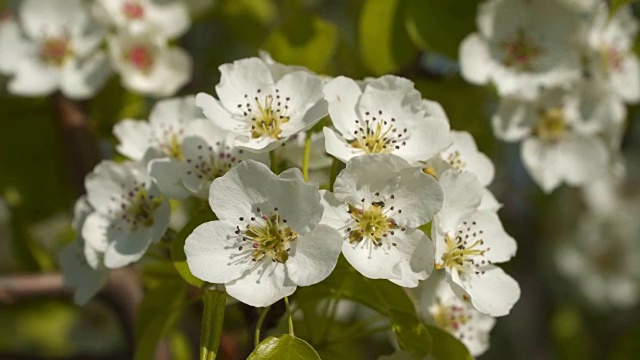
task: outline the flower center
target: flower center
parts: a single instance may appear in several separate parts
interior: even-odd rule
[[[378,198],[367,206],[365,199],[361,199],[362,205],[358,206],[350,204],[347,205],[347,211],[351,216],[353,222],[351,227],[347,227],[348,239],[350,244],[359,243],[366,239],[375,246],[381,246],[384,239],[394,235],[396,230],[406,231],[404,227],[400,228],[392,217],[392,212],[402,213],[402,209],[396,209],[395,206],[386,207],[386,202]],[[395,247],[397,243],[391,242]],[[394,199],[393,194],[389,199]],[[376,197],[379,197],[379,193],[376,193]]]
[[[500,46],[504,53],[503,58],[503,64],[510,67],[514,67],[519,70],[532,70],[533,62],[543,53],[543,49],[539,45],[535,43],[533,39],[527,35],[523,29],[519,29],[516,35],[501,42]]]
[[[185,159],[188,164],[192,165],[192,169],[188,171],[188,175],[195,174],[200,179],[213,180],[221,176],[222,176],[241,161],[234,153],[234,149],[232,149],[227,145],[224,150],[217,152],[210,146],[200,145],[196,148],[200,151],[198,155]],[[238,154],[242,154],[243,150],[241,149],[237,149]],[[215,145],[220,147],[220,142]]]
[[[540,110],[537,124],[534,129],[534,134],[541,139],[554,142],[560,140],[568,130],[568,126],[565,120],[562,109],[555,107],[548,109]]]
[[[274,139],[280,139],[280,135],[282,131],[281,126],[291,120],[287,114],[289,107],[290,97],[281,97],[277,88],[275,91],[275,98],[273,94],[261,95],[262,91],[258,88],[257,93],[252,102],[247,94],[243,95],[247,103],[242,104],[238,104],[238,108],[242,111],[244,116],[248,121],[251,127],[251,138],[270,137]]]
[[[473,271],[478,275],[485,272],[478,268],[487,264],[491,264],[491,261],[482,259],[486,252],[490,250],[490,247],[484,247],[484,240],[481,238],[483,234],[483,230],[478,230],[474,228],[477,225],[475,221],[471,222],[464,221],[462,227],[456,234],[450,233],[445,236],[446,250],[441,257],[442,263],[435,266],[439,269],[444,268],[457,269],[461,274]]]
[[[115,210],[109,210],[109,213],[126,222],[130,227],[131,231],[135,231],[139,227],[151,227],[154,223],[154,211],[162,204],[163,200],[162,196],[158,197],[149,194],[144,183],[139,185],[134,182],[134,188],[123,194],[120,199],[112,198],[111,200],[117,204]]]
[[[69,40],[65,37],[50,37],[45,40],[40,50],[40,58],[46,63],[57,67],[61,67],[65,63],[67,59],[73,55],[73,53],[69,45]]]
[[[378,116],[370,116],[370,112],[366,112],[364,122],[356,118],[355,122],[357,130],[353,131],[354,140],[349,143],[353,148],[360,149],[368,154],[375,153],[381,153],[386,154],[390,153],[394,150],[406,145],[406,141],[403,141],[403,135],[406,140],[407,128],[402,131],[398,131],[395,125],[397,119],[393,118],[387,119],[383,118],[381,110],[378,110]]]
[[[612,46],[602,46],[599,51],[600,57],[603,66],[606,70],[621,71],[622,67],[624,56],[623,52],[619,50]]]
[[[123,4],[122,11],[127,18],[130,19],[140,19],[144,17],[144,13],[145,13],[143,6],[136,2],[130,1],[129,1]]]
[[[464,325],[471,320],[471,316],[465,312],[463,307],[454,305],[448,306],[445,305],[438,299],[437,303],[431,310],[432,315],[435,322],[438,326],[444,329],[450,329],[454,331],[458,331],[461,325]]]
[[[282,219],[276,207],[272,214],[263,214],[258,206],[256,210],[260,217],[251,217],[244,228],[237,226],[235,234],[242,238],[243,244],[237,248],[240,252],[249,251],[252,262],[258,261],[264,258],[271,259],[272,262],[284,263],[288,260],[289,252],[291,248],[290,243],[297,239],[298,234],[286,225],[286,219]],[[239,221],[245,221],[245,218],[241,217]]]
[[[148,73],[152,68],[155,62],[155,54],[147,45],[139,44],[132,47],[126,52],[125,56],[125,60],[134,66],[138,70],[144,73]]]
[[[456,150],[448,154],[446,161],[456,170],[461,171],[465,169],[466,168],[466,164],[461,158],[460,152]]]

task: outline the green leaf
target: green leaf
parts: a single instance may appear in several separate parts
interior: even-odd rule
[[[435,345],[432,350],[431,356],[437,360],[472,360],[474,359],[469,352],[464,344],[447,332],[437,327],[429,325],[426,325],[432,340]]]
[[[359,40],[362,59],[366,67],[378,75],[395,72],[408,63],[417,56],[417,50],[409,38],[404,25],[405,0],[368,0],[364,2],[360,17],[359,30]]]
[[[621,9],[625,5],[639,2],[640,0],[613,0],[611,1],[611,5],[610,16],[611,16],[615,15],[617,11]]]
[[[153,359],[158,342],[169,333],[178,320],[182,311],[185,300],[187,285],[182,281],[178,279],[169,281],[154,289],[148,292],[139,306],[135,332],[136,336],[136,347],[134,359],[139,360]]]
[[[273,31],[267,39],[263,47],[265,50],[269,51],[273,58],[279,62],[286,64],[302,65],[316,72],[321,72],[325,71],[335,53],[338,43],[339,34],[337,28],[332,24],[317,16],[312,16],[301,13],[290,17],[281,27]]]
[[[202,321],[200,344],[200,360],[215,360],[217,355],[223,328],[227,294],[224,290],[217,289],[214,284],[213,287],[205,290],[203,296],[204,309]]]
[[[248,358],[248,360],[311,360],[316,359],[320,360],[320,357],[313,347],[303,340],[287,334],[279,336],[272,336],[262,341],[256,349],[252,352]]]
[[[424,50],[430,50],[439,52],[456,60],[459,45],[465,36],[476,30],[475,19],[477,1],[450,1],[428,0],[408,0],[406,11],[406,27],[411,38],[417,46]]]
[[[181,230],[171,244],[170,252],[172,261],[177,271],[184,280],[191,285],[196,287],[200,287],[203,285],[203,281],[195,277],[189,270],[184,251],[184,247],[186,239],[193,231],[196,227],[205,222],[215,220],[215,216],[208,208],[196,213],[192,218]]]
[[[391,314],[390,319],[392,326],[392,330],[396,336],[400,348],[409,352],[413,355],[420,358],[424,357],[430,353],[432,346],[432,340],[430,336],[429,331],[424,323],[417,317],[415,313],[411,313],[390,309]]]

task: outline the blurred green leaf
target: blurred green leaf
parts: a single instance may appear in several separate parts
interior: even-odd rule
[[[193,351],[192,353],[190,340],[184,332],[177,329],[173,331],[170,337],[170,344],[172,359],[175,360],[190,360],[194,358]]]
[[[258,346],[251,354],[248,358],[248,360],[311,360],[316,359],[320,360],[320,358],[316,351],[305,341],[288,334],[278,336],[272,336],[262,341]]]
[[[421,358],[427,355],[431,352],[432,344],[432,340],[430,336],[429,331],[426,326],[417,316],[414,312],[401,311],[390,309],[390,320],[392,324],[392,330],[396,336],[400,348],[405,350],[415,356]]]
[[[269,51],[276,61],[286,64],[301,65],[306,67],[315,72],[321,72],[325,71],[336,50],[339,36],[337,28],[332,24],[319,17],[306,14],[301,12],[296,15],[292,16],[280,27],[272,32],[266,41],[263,47],[265,50]]]
[[[180,317],[185,301],[187,286],[181,279],[167,281],[160,286],[148,292],[139,306],[135,332],[136,336],[136,346],[134,360],[142,360],[153,359],[158,342],[169,333]]]
[[[195,277],[189,270],[184,251],[184,246],[186,239],[193,231],[196,227],[205,222],[211,221],[216,219],[215,215],[207,208],[197,212],[187,224],[180,231],[177,236],[173,241],[170,248],[171,258],[176,270],[185,281],[191,285],[196,287],[200,287],[203,285],[203,281]]]
[[[469,352],[464,344],[447,332],[437,327],[429,325],[426,325],[434,345],[431,356],[437,360],[472,360],[474,359]]]
[[[619,9],[628,4],[636,3],[640,1],[640,0],[611,0],[611,5],[610,16],[613,16]]]
[[[359,41],[362,58],[365,65],[376,75],[380,75],[395,72],[405,65],[411,62],[417,55],[417,50],[409,38],[404,25],[405,0],[367,0],[363,5],[360,17],[359,28]]]
[[[457,59],[458,48],[463,38],[475,30],[475,17],[477,1],[450,1],[428,0],[408,0],[406,11],[406,22],[407,30],[411,38],[417,46],[424,50],[432,50],[443,54],[453,59]]]

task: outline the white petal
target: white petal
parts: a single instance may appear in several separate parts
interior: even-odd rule
[[[148,164],[149,173],[155,180],[157,185],[161,192],[171,198],[182,200],[190,196],[191,192],[185,188],[182,179],[183,174],[186,174],[189,170],[187,164],[172,158],[162,158],[153,160]]]
[[[238,131],[237,128],[246,126],[245,122],[240,120],[227,111],[217,99],[210,95],[205,93],[198,93],[196,96],[196,105],[201,108],[205,116],[213,122],[218,127],[227,131]]]
[[[357,128],[355,124],[354,120],[359,118],[356,108],[360,96],[363,92],[354,80],[341,76],[327,83],[324,88],[324,95],[329,105],[328,110],[333,124],[339,132],[346,136],[350,137]]]
[[[32,48],[35,44],[30,43],[23,37],[18,23],[13,19],[9,19],[5,20],[0,20],[0,55],[0,74],[12,75],[25,57],[31,56],[30,53],[34,51]]]
[[[480,85],[485,84],[489,81],[493,66],[494,61],[491,56],[488,44],[479,34],[474,33],[467,36],[462,42],[460,46],[459,55],[460,61],[461,73],[464,78],[471,83]]]
[[[246,304],[256,307],[265,307],[271,305],[281,299],[294,293],[297,287],[287,277],[285,267],[281,264],[268,261],[264,261],[251,271],[247,273],[241,278],[234,281],[226,285],[226,289],[229,295]]]
[[[381,246],[377,247],[367,240],[352,244],[351,245],[348,240],[343,242],[342,247],[342,252],[348,262],[359,272],[367,278],[376,279],[392,279],[401,280],[402,276],[401,263],[408,261],[407,254],[399,252],[390,243],[385,243]],[[409,241],[408,247],[413,246],[411,238],[404,239],[404,235],[398,234],[396,243],[404,241]]]
[[[282,125],[282,136],[286,137],[303,130],[310,128],[323,117],[327,115],[326,104],[323,98],[323,85],[322,81],[319,77],[303,71],[299,71],[284,75],[276,85],[280,92],[282,97],[289,98],[287,116],[290,116],[290,121]],[[320,102],[325,104],[314,110],[313,116],[306,116],[308,111]]]
[[[320,195],[317,183],[307,183],[299,179],[286,179],[273,177],[261,186],[266,187],[268,196],[268,203],[273,207],[277,207],[282,218],[287,220],[287,225],[299,234],[303,234],[315,228],[321,219],[323,208],[320,202]],[[298,172],[301,170],[295,169],[294,171]]]
[[[500,219],[496,213],[489,211],[477,211],[466,219],[467,225],[460,224],[459,229],[471,227],[474,232],[482,230],[483,233],[477,237],[483,239],[485,248],[490,248],[486,252],[483,258],[489,260],[494,263],[506,262],[516,255],[517,245],[514,239],[505,232]]]
[[[578,186],[590,183],[604,175],[607,170],[609,159],[609,153],[605,144],[599,139],[594,137],[569,136],[560,142],[559,149],[561,152],[560,164],[558,164],[563,171],[565,179],[568,184]]]
[[[219,67],[221,74],[221,78],[219,83],[216,87],[216,92],[224,107],[230,110],[237,108],[237,105],[246,102],[245,95],[252,97],[256,95],[258,90],[264,91],[270,94],[274,85],[274,81],[267,65],[260,58],[247,58],[245,59],[237,60],[230,64],[224,64]]]
[[[16,67],[14,77],[8,82],[8,89],[10,93],[22,96],[41,96],[48,95],[57,90],[60,83],[61,75],[61,71],[59,68],[47,65],[36,58],[29,58],[24,60]]]
[[[562,162],[562,155],[557,144],[547,143],[536,138],[529,138],[522,143],[521,148],[521,157],[523,162],[529,173],[540,187],[547,193],[551,192],[561,184],[563,175]]]
[[[485,314],[496,317],[507,315],[520,296],[520,289],[518,283],[500,268],[495,266],[488,266],[483,274],[477,275],[475,273],[467,275],[465,278],[456,278],[456,276],[451,276],[449,281],[454,283],[460,287],[451,286],[459,297],[464,300],[464,295],[467,295],[470,300],[472,305],[479,311]]]
[[[149,148],[153,140],[152,130],[148,122],[125,119],[119,122],[114,126],[113,130],[115,137],[121,142],[115,147],[119,152],[133,160],[141,161],[146,152]]]
[[[80,231],[83,239],[86,244],[96,250],[102,252],[106,251],[109,241],[109,233],[113,230],[110,230],[111,226],[111,219],[97,212],[93,212],[87,216]]]
[[[163,4],[154,4],[146,7],[146,17],[145,21],[152,23],[156,29],[155,30],[160,32],[170,38],[176,38],[182,35],[188,30],[191,25],[191,17],[190,17],[187,4],[179,1],[173,2],[166,2]]]
[[[321,203],[324,209],[320,223],[330,226],[339,231],[344,231],[351,220],[350,216],[347,212],[348,208],[345,203],[336,199],[333,193],[325,190],[320,190],[321,199]]]
[[[64,284],[74,288],[74,302],[79,305],[86,304],[106,283],[108,279],[108,271],[105,269],[95,270],[88,265],[83,254],[82,244],[76,241],[64,247],[61,251],[59,257],[60,266],[64,277]]]
[[[532,106],[528,106],[528,103],[522,101],[516,98],[509,97],[502,99],[498,108],[492,119],[492,124],[495,136],[504,141],[513,142],[521,140],[531,133],[531,129],[537,120],[537,116]]]
[[[111,74],[111,70],[106,53],[100,52],[80,64],[75,64],[71,67],[68,67],[62,75],[60,87],[64,95],[73,99],[86,99],[95,95],[104,85]]]
[[[449,170],[441,175],[439,182],[442,186],[444,194],[444,202],[442,207],[437,216],[437,229],[441,232],[449,232],[453,230],[467,217],[477,209],[481,202],[483,194],[483,188],[478,181],[476,176],[472,173],[459,173],[453,170]]]
[[[409,261],[402,262],[400,267],[401,271],[401,279],[389,279],[394,283],[400,286],[411,288],[418,286],[420,280],[424,280],[430,275],[434,268],[435,260],[435,248],[433,243],[421,230],[409,230],[405,232],[405,236],[413,238],[413,243],[403,242],[397,242],[396,250],[406,253]]]
[[[19,12],[21,23],[25,32],[32,38],[37,39],[41,38],[45,35],[61,35],[71,27],[77,26],[81,28],[89,18],[80,0],[49,0],[45,1],[35,0],[26,0],[21,3]]]
[[[225,221],[213,221],[201,224],[187,237],[184,249],[190,271],[197,277],[207,282],[220,284],[229,282],[239,278],[254,265],[250,255],[251,250],[247,248],[244,253],[238,249],[242,244],[242,240],[235,235],[236,227],[233,223]]]
[[[640,63],[635,55],[629,54],[623,59],[621,71],[612,73],[611,77],[612,87],[626,102],[633,103],[637,103],[640,99]]]
[[[323,127],[323,131],[325,138],[325,143],[326,151],[333,156],[346,163],[353,157],[358,155],[358,153],[362,154],[365,153],[361,150],[355,149],[345,142],[343,138],[338,137],[338,135],[331,129],[327,127]]]
[[[497,200],[491,191],[485,188],[483,191],[483,194],[481,202],[478,208],[478,210],[484,210],[496,212],[501,208],[502,208],[502,204]]]
[[[105,267],[113,269],[123,267],[137,261],[143,256],[153,239],[153,228],[149,228],[145,227],[133,232],[121,233],[110,241],[105,252],[104,261]]]
[[[343,239],[341,235],[337,231],[330,227],[325,225],[319,225],[315,230],[299,237],[294,242],[288,259],[285,264],[287,268],[289,277],[296,285],[303,286],[307,286],[315,284],[323,280],[330,275],[335,267],[341,251]]]

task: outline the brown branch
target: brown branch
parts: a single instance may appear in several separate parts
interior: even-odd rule
[[[69,177],[74,190],[77,196],[81,195],[85,193],[84,184],[84,178],[94,167],[101,159],[100,149],[92,131],[86,112],[81,103],[71,100],[60,94],[53,95],[53,101],[59,116],[59,122],[58,124],[64,152]]]

